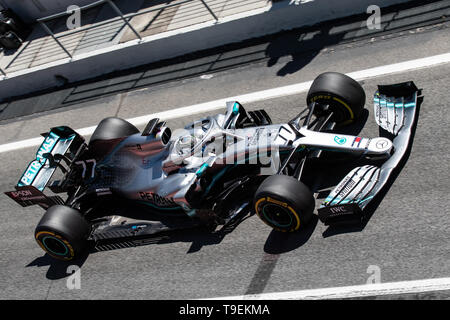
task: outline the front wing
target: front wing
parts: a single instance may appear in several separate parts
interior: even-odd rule
[[[318,210],[319,219],[327,225],[350,221],[362,221],[365,215],[364,210],[384,188],[393,176],[396,169],[399,169],[412,143],[414,126],[418,115],[418,98],[421,93],[412,81],[393,85],[379,86],[374,98],[374,109],[376,122],[380,126],[381,135],[393,141],[393,154],[381,166],[367,165],[355,168],[349,173],[344,178],[331,192]]]

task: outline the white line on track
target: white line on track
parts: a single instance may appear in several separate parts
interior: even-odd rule
[[[352,286],[315,289],[274,293],[267,293],[252,295],[234,296],[213,298],[207,300],[296,300],[308,300],[331,299],[340,299],[362,297],[368,297],[393,295],[443,291],[450,290],[450,278],[436,278],[432,279],[385,283],[360,285]]]
[[[175,109],[133,118],[126,120],[137,126],[145,125],[153,118],[159,118],[164,120],[168,120],[192,115],[224,108],[227,101],[236,100],[242,103],[249,103],[302,93],[307,91],[313,82],[311,81],[301,83],[240,95]],[[359,81],[375,77],[415,70],[417,69],[431,67],[450,62],[450,53],[438,55],[377,67],[349,73],[347,75]],[[38,137],[0,145],[0,153],[41,145],[43,137]],[[92,134],[96,126],[93,126],[75,130],[80,134],[84,136],[88,136]]]

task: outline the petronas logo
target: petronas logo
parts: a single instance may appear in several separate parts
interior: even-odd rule
[[[342,145],[346,143],[347,139],[344,137],[335,136],[334,139],[334,140],[337,144]]]

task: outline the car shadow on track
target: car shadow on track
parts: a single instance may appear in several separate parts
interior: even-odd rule
[[[200,251],[203,246],[220,244],[225,237],[236,229],[240,223],[254,215],[254,213],[245,210],[231,221],[228,224],[214,228],[203,226],[192,227],[185,229],[166,231],[151,235],[129,238],[104,241],[100,241],[96,243],[90,240],[86,252],[74,260],[68,261],[63,261],[55,259],[47,254],[37,258],[24,267],[49,267],[45,277],[50,280],[58,280],[70,276],[73,272],[73,266],[82,267],[90,254],[106,251],[129,248],[154,244],[163,244],[181,242],[190,242],[191,245],[187,252],[188,254]]]
[[[148,245],[163,244],[182,242],[190,242],[191,245],[187,253],[193,253],[201,250],[202,247],[206,246],[219,244],[225,237],[228,233],[232,232],[231,228],[226,230],[219,230],[215,232],[211,232],[204,228],[198,227],[192,229],[168,231],[160,233],[155,235],[142,237],[131,239],[125,239],[121,241],[115,241],[103,242],[99,244],[90,243],[87,251],[80,257],[75,260],[69,261],[63,261],[57,260],[46,254],[33,260],[25,267],[49,267],[45,277],[50,280],[56,280],[68,277],[72,274],[69,267],[75,266],[82,267],[89,255],[99,253],[106,251],[116,250]]]
[[[50,280],[56,280],[64,278],[69,276],[73,273],[73,269],[70,269],[74,266],[81,268],[88,256],[88,253],[85,253],[78,258],[74,260],[70,261],[63,261],[57,260],[53,258],[47,254],[37,258],[25,266],[28,267],[49,267],[49,268],[46,274],[46,278]]]
[[[272,230],[267,239],[264,245],[264,252],[270,254],[282,254],[296,249],[302,246],[309,240],[315,229],[317,225],[318,221],[317,215],[313,215],[312,219],[305,228],[300,230],[299,232],[291,233],[280,232],[275,230]]]
[[[129,248],[140,246],[155,244],[163,244],[181,242],[190,242],[191,245],[187,252],[188,254],[200,251],[202,247],[210,245],[217,245],[242,222],[254,214],[248,214],[241,218],[225,226],[220,227],[213,231],[205,227],[198,227],[182,230],[176,230],[163,232],[150,236],[138,237],[131,239],[123,239],[120,241],[115,241],[103,242],[98,244],[90,243],[87,251],[77,259],[69,261],[63,261],[57,260],[46,254],[33,260],[25,267],[49,267],[45,277],[50,280],[58,280],[70,276],[73,272],[69,267],[75,266],[82,267],[90,254],[106,251]]]
[[[323,25],[318,28],[301,32],[289,32],[271,41],[267,47],[266,52],[266,56],[269,58],[266,66],[271,67],[275,65],[279,62],[280,58],[290,56],[292,61],[287,62],[282,68],[277,71],[277,76],[285,76],[299,71],[308,64],[326,47],[335,45],[342,41],[346,33],[340,33],[331,35],[330,32],[332,25]]]

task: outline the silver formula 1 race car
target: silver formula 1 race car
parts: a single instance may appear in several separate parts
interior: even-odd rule
[[[379,87],[374,97],[375,119],[380,128],[380,137],[366,138],[342,133],[342,129],[357,121],[364,109],[366,95],[359,83],[343,74],[328,72],[315,78],[307,96],[307,107],[296,117],[287,123],[273,124],[265,110],[246,111],[239,102],[228,102],[225,113],[201,119],[173,132],[160,119],[152,119],[142,132],[125,120],[113,117],[102,120],[88,142],[71,128],[64,126],[56,127],[44,134],[44,141],[13,191],[5,193],[23,207],[36,204],[47,210],[35,229],[35,238],[46,254],[58,259],[71,260],[85,250],[88,243],[107,241],[127,242],[162,231],[204,225],[212,232],[220,225],[226,226],[246,214],[256,213],[266,224],[279,231],[292,232],[302,229],[313,217],[315,205],[313,182],[321,169],[331,166],[336,158],[350,160],[338,163],[354,163],[350,171],[326,198],[318,210],[319,219],[326,225],[364,219],[364,209],[381,191],[405,155],[410,146],[420,90],[411,82]]]

